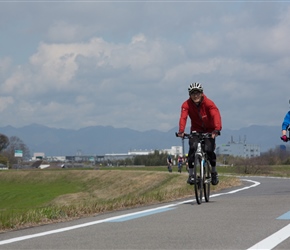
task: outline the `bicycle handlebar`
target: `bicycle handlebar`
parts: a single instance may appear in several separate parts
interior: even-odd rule
[[[211,138],[211,137],[213,133],[205,133],[193,131],[190,134],[184,133],[184,136],[180,138],[185,139],[189,139],[193,137],[194,136],[200,136],[206,138]],[[177,132],[175,133],[176,137],[181,137],[177,134],[179,133]],[[218,131],[217,135],[220,135],[220,131]]]
[[[287,141],[286,142],[290,141],[290,124],[286,129],[287,132],[288,130],[288,136],[286,132],[286,135]],[[281,137],[280,137],[281,139],[283,138]],[[289,99],[289,101],[290,101],[290,100]],[[284,140],[283,139],[283,141],[284,141]]]

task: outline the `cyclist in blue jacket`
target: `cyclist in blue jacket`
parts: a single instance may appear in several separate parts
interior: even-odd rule
[[[285,143],[286,142],[288,141],[287,132],[288,127],[289,129],[290,121],[290,112],[289,110],[285,117],[282,124],[282,132],[281,141],[282,139]]]
[[[168,155],[167,159],[167,163],[168,171],[171,172],[172,172],[172,164],[173,164],[171,156],[172,155]]]

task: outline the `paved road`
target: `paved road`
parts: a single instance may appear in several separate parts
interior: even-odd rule
[[[290,249],[290,179],[278,178],[249,177],[243,178],[243,187],[225,190],[212,196],[210,202],[197,205],[194,200],[186,200],[105,214],[65,223],[60,223],[0,234],[0,249],[137,249]]]

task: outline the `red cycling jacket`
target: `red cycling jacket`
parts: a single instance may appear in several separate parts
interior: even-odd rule
[[[213,101],[209,99],[203,94],[201,103],[197,106],[190,98],[183,103],[181,107],[181,114],[179,124],[179,132],[182,133],[184,132],[186,125],[188,115],[191,120],[191,131],[203,132],[210,133],[216,130],[221,131],[222,127],[221,118],[219,110]]]

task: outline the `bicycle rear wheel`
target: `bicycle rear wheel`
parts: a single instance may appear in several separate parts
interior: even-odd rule
[[[194,168],[194,177],[195,179],[194,186],[196,201],[199,204],[203,203],[202,202],[203,187],[202,183],[201,168],[201,159],[200,157],[196,155],[195,157]]]
[[[207,159],[204,164],[205,164],[204,167],[204,180],[203,185],[205,201],[207,202],[209,201],[210,193],[211,177],[211,168],[210,163]]]

